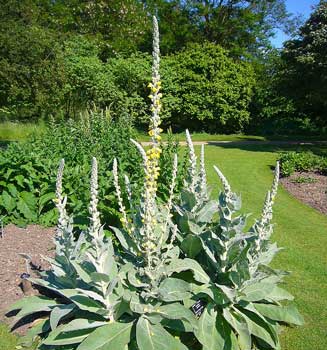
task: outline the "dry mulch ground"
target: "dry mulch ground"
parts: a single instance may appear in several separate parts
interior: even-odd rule
[[[303,202],[318,210],[323,213],[327,215],[327,176],[323,175],[313,172],[309,172],[301,173],[297,172],[288,177],[281,179],[282,185],[294,196]],[[297,181],[307,178],[312,179],[313,182],[304,182],[302,183]]]
[[[13,225],[9,225],[4,228],[4,234],[0,239],[0,321],[5,320],[5,314],[11,304],[24,296],[21,284],[22,280],[21,275],[26,272],[26,266],[25,261],[18,253],[28,254],[32,259],[32,264],[36,267],[43,269],[48,267],[47,263],[40,256],[54,256],[54,251],[53,249],[54,245],[52,239],[54,232],[54,228],[45,228],[35,225],[31,225],[25,228],[19,228]],[[36,278],[36,270],[31,269],[30,274]],[[27,294],[36,294],[36,290],[30,289]]]

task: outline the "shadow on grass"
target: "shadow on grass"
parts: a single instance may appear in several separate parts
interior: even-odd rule
[[[245,142],[221,143],[208,142],[208,145],[228,149],[238,149],[251,152],[264,152],[281,153],[289,151],[298,151],[296,152],[310,151],[317,155],[323,156],[327,156],[327,143],[315,144],[310,143],[300,144],[292,144],[276,142],[277,143],[269,143],[265,144],[264,142],[257,142],[254,141],[250,142]]]

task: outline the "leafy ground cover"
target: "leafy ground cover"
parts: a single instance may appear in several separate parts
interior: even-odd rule
[[[327,338],[325,330],[327,326],[327,288],[323,285],[326,278],[325,248],[327,243],[327,237],[325,233],[327,229],[327,217],[321,214],[292,197],[287,191],[280,187],[275,206],[274,222],[276,223],[273,239],[277,241],[280,246],[284,247],[286,251],[281,252],[275,262],[274,267],[286,269],[292,273],[286,280],[286,288],[294,295],[297,306],[307,322],[303,327],[285,329],[281,336],[283,350],[305,350],[309,349],[322,350],[327,347]],[[206,146],[206,162],[209,183],[214,184],[218,182],[212,166],[217,163],[229,179],[234,190],[241,192],[244,206],[253,213],[253,217],[257,216],[260,212],[266,188],[270,185],[272,177],[271,167],[275,164],[279,152],[285,149],[277,149],[276,146],[240,145],[236,146]],[[0,340],[0,349],[14,350],[13,338],[4,330]],[[327,148],[312,148],[314,152],[326,152]],[[218,194],[214,191],[213,196]]]
[[[288,176],[292,175],[296,171],[301,172],[310,171],[314,171],[325,174],[327,173],[327,158],[326,154],[322,155],[315,154],[312,152],[297,152],[291,151],[285,153],[280,156],[281,167],[281,171],[283,176]]]

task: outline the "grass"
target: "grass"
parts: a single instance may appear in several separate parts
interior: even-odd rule
[[[17,337],[9,332],[9,330],[7,326],[3,324],[0,324],[0,349],[3,350],[14,350],[17,343]]]
[[[327,273],[326,249],[327,245],[327,217],[295,199],[287,191],[280,187],[276,201],[274,214],[275,230],[273,237],[283,249],[274,262],[275,267],[291,271],[291,275],[286,278],[285,288],[295,296],[295,302],[306,321],[304,327],[285,327],[281,335],[282,350],[327,350],[327,287],[326,283]],[[259,215],[266,192],[270,186],[273,176],[271,168],[275,163],[278,152],[295,148],[293,147],[278,148],[268,145],[259,145],[229,146],[206,146],[206,164],[208,172],[208,181],[214,188],[213,196],[218,194],[217,185],[219,181],[212,167],[215,163],[222,170],[229,180],[234,191],[242,193],[243,207],[246,212],[254,213],[248,221]],[[0,350],[13,350],[15,340],[2,325],[0,329]],[[314,147],[310,149],[316,153],[327,153],[327,147],[323,148]],[[199,153],[199,147],[195,148]]]
[[[248,141],[327,141],[327,135],[314,136],[308,135],[270,135],[262,136],[256,135],[234,134],[210,134],[203,132],[192,133],[192,141],[207,141],[205,142],[213,141],[231,141],[235,142]],[[141,131],[137,131],[137,140],[140,142],[146,142],[150,141],[150,136],[146,133]],[[179,141],[185,141],[185,132],[181,133],[177,133],[173,135],[174,140]],[[162,141],[167,141],[168,135],[167,133],[162,133]]]
[[[9,122],[1,122],[0,125],[0,142],[13,141],[17,141],[26,140],[32,133],[37,132],[42,132],[45,128],[45,124],[41,122],[37,123],[19,123],[11,122],[7,121]]]
[[[209,134],[204,132],[202,133],[192,133],[192,140],[195,141],[266,141],[265,137],[261,136],[234,134],[227,135],[223,134]],[[143,142],[150,141],[150,137],[145,133],[138,131],[137,134],[137,141]],[[177,133],[173,135],[176,141],[185,141],[185,132],[181,133]],[[166,141],[168,137],[168,133],[162,133],[162,141]]]

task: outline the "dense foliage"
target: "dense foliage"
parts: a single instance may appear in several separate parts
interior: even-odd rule
[[[198,44],[190,46],[185,50],[164,59],[162,75],[165,83],[164,88],[165,96],[163,100],[164,111],[163,122],[184,128],[186,127],[197,130],[206,130],[213,132],[240,132],[249,121],[250,117],[248,110],[248,105],[252,96],[252,89],[254,85],[254,75],[251,65],[244,62],[237,62],[230,58],[227,52],[217,45],[207,43],[202,45]]]
[[[70,199],[68,205],[77,217],[76,223],[82,224],[87,218],[87,212],[83,207],[82,203],[88,200],[87,181],[90,171],[89,162],[92,156],[97,155],[103,162],[99,176],[102,186],[100,207],[108,207],[109,202],[112,209],[103,211],[103,216],[112,218],[115,214],[115,205],[111,203],[114,197],[112,193],[112,182],[105,180],[108,176],[108,169],[111,165],[114,157],[118,158],[125,172],[133,174],[136,181],[138,170],[138,155],[128,141],[133,134],[131,129],[124,120],[113,121],[108,113],[95,111],[83,115],[80,119],[57,122],[51,122],[46,131],[42,134],[27,142],[10,144],[6,150],[1,153],[0,211],[5,223],[11,222],[20,225],[31,223],[39,223],[45,225],[53,225],[57,219],[56,211],[53,201],[55,194],[56,167],[62,155],[64,155],[67,163],[67,180],[65,184],[65,193],[69,194]]]
[[[327,106],[326,100],[327,88],[327,64],[326,60],[327,52],[327,1],[320,1],[320,3],[300,30],[298,37],[296,39],[286,42],[285,46],[282,52],[282,59],[284,63],[281,82],[284,95],[290,98],[295,104],[304,116],[308,116],[320,126],[326,127],[327,113],[326,114]]]
[[[112,115],[130,115],[139,124],[144,125],[148,108],[146,86],[149,79],[150,23],[149,13],[158,14],[162,30],[162,50],[165,54],[162,72],[166,91],[163,103],[165,112],[163,122],[180,131],[190,119],[192,129],[233,133],[243,131],[265,133],[288,133],[291,129],[302,135],[307,128],[311,132],[316,131],[311,122],[324,124],[323,111],[323,89],[318,86],[324,86],[323,61],[323,41],[319,44],[298,44],[302,41],[310,43],[314,38],[310,31],[303,29],[302,38],[296,41],[283,51],[283,68],[280,67],[280,61],[269,54],[271,50],[270,39],[277,27],[289,33],[294,32],[297,22],[296,18],[287,12],[284,0],[240,1],[143,1],[139,0],[91,1],[10,0],[0,2],[1,17],[0,34],[0,119],[25,120],[63,116],[74,117],[94,104],[99,108],[110,108]],[[305,63],[301,58],[311,50],[317,57],[310,63]],[[322,20],[316,35],[323,29],[323,10],[319,10],[318,20]],[[300,82],[304,80],[313,82],[308,89]],[[313,103],[308,91],[316,91]],[[298,45],[307,47],[299,52]],[[301,86],[301,94],[294,88]]]
[[[281,165],[281,172],[283,176],[290,176],[292,173],[297,172],[315,171],[320,173],[327,174],[327,158],[326,156],[314,154],[313,152],[287,152],[281,154],[279,158]]]
[[[14,143],[9,145],[7,149],[0,154],[0,215],[3,223],[14,223],[20,225],[25,225],[29,223],[37,223],[47,226],[53,225],[58,220],[53,200],[55,196],[56,166],[63,155],[66,161],[66,166],[64,191],[70,197],[67,205],[75,217],[75,224],[81,227],[87,223],[88,214],[87,209],[82,206],[89,199],[88,182],[90,170],[89,161],[95,154],[102,164],[99,169],[99,181],[101,188],[99,195],[99,204],[104,222],[117,222],[118,218],[117,205],[113,192],[113,182],[109,170],[112,165],[113,159],[117,158],[123,173],[128,174],[133,182],[138,183],[141,179],[140,175],[139,156],[135,148],[129,141],[134,134],[129,121],[123,118],[116,120],[112,119],[108,111],[94,111],[84,114],[78,119],[65,121],[51,122],[45,132],[24,143]],[[169,163],[177,149],[177,145],[171,140],[163,149],[162,162],[167,162],[166,171],[170,169]],[[165,173],[159,191],[162,198],[166,196],[171,174]]]

